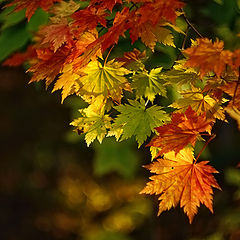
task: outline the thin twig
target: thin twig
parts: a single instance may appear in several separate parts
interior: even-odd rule
[[[237,92],[238,86],[239,88],[240,80],[240,66],[239,69],[239,74],[237,83],[235,88],[234,93],[232,100],[233,102],[233,106],[235,104],[235,100]]]
[[[184,38],[182,44],[179,54],[177,56],[175,61],[179,60],[180,57],[182,53],[182,50],[186,49],[185,48],[186,41],[188,36],[188,31],[189,33],[190,26],[188,25],[186,30]]]
[[[186,22],[188,25],[189,26],[193,29],[200,38],[203,38],[202,34],[196,29],[193,25],[187,18],[184,13],[183,16],[183,17]]]
[[[208,140],[204,145],[203,147],[197,156],[194,162],[195,163],[196,163],[200,156],[207,146],[216,136],[216,134],[215,134],[211,135],[211,136]]]

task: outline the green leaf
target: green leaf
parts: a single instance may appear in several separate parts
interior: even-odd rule
[[[15,7],[8,7],[1,12],[0,17],[0,21],[2,24],[1,28],[2,30],[17,24],[24,20],[25,18],[25,12],[26,11],[22,10],[18,12],[13,12],[14,8]]]
[[[7,57],[14,52],[22,48],[26,45],[28,41],[30,41],[31,36],[30,35],[27,31],[25,25],[21,24],[19,25],[18,23],[18,25],[6,29],[1,33],[0,38],[0,47],[1,45],[0,52],[0,61],[4,60]]]
[[[165,97],[167,92],[162,80],[161,80],[159,76],[162,69],[162,68],[151,69],[150,73],[144,71],[137,73],[132,76],[132,88],[136,90],[136,96],[140,98],[141,97],[143,96],[147,98],[152,102],[154,101],[155,97],[157,94],[161,95]]]
[[[120,143],[115,141],[113,138],[105,138],[101,145],[97,143],[94,145],[95,149],[94,170],[95,174],[99,176],[103,176],[104,175],[114,171],[118,173],[125,178],[129,178],[134,177],[136,170],[138,166],[138,160],[136,152],[133,150],[132,146],[133,144],[129,141],[125,141]]]
[[[30,32],[34,32],[38,31],[40,25],[47,24],[49,16],[49,14],[41,9],[40,8],[36,10],[34,14],[31,18],[27,25],[27,30]]]
[[[127,139],[135,135],[137,143],[139,148],[147,138],[153,132],[155,127],[161,126],[164,122],[169,121],[169,115],[164,111],[163,111],[161,107],[156,105],[146,109],[145,102],[141,99],[140,103],[137,101],[129,100],[130,105],[126,104],[127,105],[120,105],[114,108],[121,113],[117,117],[113,126],[115,128],[121,127],[123,130],[122,135],[120,140]]]

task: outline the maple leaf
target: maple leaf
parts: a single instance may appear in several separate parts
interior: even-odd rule
[[[53,18],[52,16],[51,19],[51,20],[54,19],[54,22],[60,20],[60,21],[65,17],[70,16],[76,11],[80,8],[81,4],[80,2],[75,2],[72,0],[71,0],[67,2],[65,1],[61,1],[60,3],[53,6],[50,12],[54,14]]]
[[[232,66],[232,52],[231,52],[227,50],[223,50],[224,46],[224,42],[217,39],[213,44],[211,40],[210,40],[206,38],[196,39],[196,44],[195,44],[191,47],[184,50],[184,53],[189,57],[186,61],[185,66],[190,67],[198,67],[200,71],[200,77],[202,78],[208,73],[212,71],[213,71],[219,78],[224,71],[225,71],[227,64]]]
[[[190,143],[193,147],[195,144],[197,139],[201,137],[200,133],[206,132],[211,133],[212,124],[212,120],[207,120],[205,114],[199,115],[189,106],[185,113],[173,113],[172,116],[171,123],[158,127],[156,129],[158,133],[158,136],[154,137],[151,141],[147,146],[151,146],[155,147],[160,148],[158,156],[171,151],[175,151],[177,153],[182,149]]]
[[[132,44],[134,42],[140,37],[143,43],[147,46],[153,51],[155,46],[157,42],[163,43],[164,45],[168,45],[174,47],[175,47],[173,40],[173,36],[171,31],[169,29],[165,28],[164,28],[162,23],[156,24],[155,26],[149,21],[142,24],[138,25],[137,25],[133,28],[131,28],[130,32],[130,36],[132,40]]]
[[[160,74],[160,78],[164,80],[166,82],[165,85],[173,85],[180,89],[182,88],[184,89],[187,85],[189,88],[189,85],[195,85],[200,82],[201,83],[202,81],[200,80],[198,71],[196,71],[196,69],[184,66],[186,62],[186,60],[180,60],[176,61],[173,67],[173,69],[167,71]]]
[[[54,52],[48,48],[44,49],[37,49],[36,51],[38,55],[38,62],[31,66],[28,70],[28,72],[32,72],[33,74],[32,78],[31,78],[30,82],[37,82],[44,79],[46,80],[46,86],[48,86],[54,81],[56,77],[62,70],[67,57],[71,51],[63,46],[60,48],[55,52]]]
[[[208,161],[203,161],[196,164],[191,148],[184,148],[176,155],[174,151],[164,154],[164,159],[157,159],[157,161],[145,167],[152,173],[157,174],[150,177],[151,181],[147,183],[147,185],[140,193],[152,194],[159,195],[159,207],[158,216],[164,211],[168,210],[173,207],[176,207],[180,202],[180,206],[189,218],[189,222],[192,223],[194,217],[197,213],[200,204],[204,204],[213,213],[212,201],[213,197],[212,196],[213,192],[212,187],[222,190],[221,189],[213,175],[213,173],[219,173],[212,166],[208,165]]]
[[[139,97],[146,96],[144,97],[148,98],[152,103],[155,98],[155,94],[156,96],[158,94],[166,97],[166,93],[167,93],[166,89],[163,85],[163,81],[160,79],[159,74],[162,70],[162,68],[155,68],[157,69],[152,69],[149,73],[145,71],[139,72],[135,74],[131,77],[133,81],[131,85],[133,89],[136,89],[136,96]]]
[[[224,102],[226,101],[223,99],[220,101],[218,101],[207,94],[204,94],[201,89],[195,88],[193,87],[189,90],[179,91],[182,96],[182,97],[169,106],[172,107],[179,109],[180,112],[185,112],[188,107],[191,106],[191,107],[196,113],[200,115],[206,113],[206,117],[209,118],[217,118],[221,120],[225,120],[224,109],[219,105]]]
[[[117,62],[112,60],[103,65],[98,61],[92,61],[85,67],[83,72],[87,75],[83,77],[79,80],[79,84],[81,89],[80,91],[84,94],[99,95],[103,95],[107,97],[111,97],[114,101],[120,102],[122,94],[122,90],[124,89],[128,91],[131,91],[130,85],[127,79],[124,75],[129,74],[130,71],[122,67],[122,63]]]
[[[81,109],[79,111],[82,116],[74,120],[71,124],[72,126],[76,127],[76,131],[80,134],[82,133],[86,133],[85,138],[85,140],[88,146],[96,139],[101,143],[103,139],[107,134],[108,129],[110,129],[111,125],[112,118],[108,115],[104,115],[104,111],[98,112],[93,111],[92,107],[87,107],[89,108]]]
[[[127,69],[134,70],[136,71],[140,69],[144,69],[145,66],[144,66],[143,62],[146,57],[146,51],[144,51],[142,52],[135,48],[134,47],[133,51],[124,53],[124,56],[119,58],[117,58],[117,61],[125,63],[123,65],[123,67],[126,67]]]
[[[41,44],[51,43],[53,46],[54,52],[56,52],[58,48],[59,48],[65,43],[69,44],[70,46],[73,45],[73,38],[70,27],[69,28],[68,22],[66,18],[63,18],[61,21],[55,24],[52,24],[42,27],[39,32],[42,36],[44,36],[42,41]]]
[[[67,64],[63,66],[62,74],[58,79],[55,84],[53,89],[52,92],[62,89],[62,104],[64,100],[67,96],[68,96],[79,91],[79,86],[77,82],[83,75],[84,77],[84,73],[80,73],[78,74],[73,72],[73,69],[71,64]]]
[[[113,8],[118,2],[118,4],[122,4],[122,0],[91,0],[91,5],[97,7],[99,9],[107,9],[111,11],[111,13]]]
[[[94,7],[90,6],[88,7],[80,10],[72,14],[72,18],[74,19],[73,25],[76,27],[79,34],[87,30],[91,30],[97,27],[97,26],[99,22],[102,26],[106,27],[106,21],[105,17],[108,15],[105,10],[106,9],[98,9]]]
[[[142,7],[138,9],[137,14],[140,15],[139,24],[141,24],[149,20],[151,21],[153,25],[155,25],[161,20],[166,20],[173,23],[174,24],[177,17],[176,10],[182,8],[184,5],[184,3],[178,0],[162,0],[160,1],[154,1],[148,2],[150,1],[143,1],[145,2],[143,6]]]
[[[26,12],[25,14],[28,19],[28,21],[30,20],[33,14],[34,14],[38,7],[40,7],[44,10],[46,11],[56,2],[60,2],[63,0],[14,0],[14,1],[6,5],[6,7],[16,5],[15,7],[15,11],[19,11],[26,8]]]
[[[121,12],[117,12],[113,22],[113,26],[108,29],[108,32],[103,35],[99,38],[99,42],[101,42],[101,47],[103,52],[108,48],[118,42],[120,36],[125,36],[124,34],[133,24],[133,20],[135,11],[131,12],[130,13],[129,8],[125,7]]]
[[[153,132],[155,127],[163,124],[164,122],[169,121],[169,117],[167,113],[163,111],[161,107],[157,106],[153,106],[149,108],[145,108],[145,103],[142,99],[140,102],[132,100],[129,100],[130,106],[129,104],[121,105],[115,107],[116,110],[120,112],[120,113],[115,120],[113,127],[117,129],[118,128],[123,128],[121,139],[122,140],[130,138],[130,137],[135,135],[139,148],[147,138]]]

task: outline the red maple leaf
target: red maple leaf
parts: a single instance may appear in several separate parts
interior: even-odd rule
[[[175,23],[177,17],[176,10],[182,8],[184,5],[184,3],[178,0],[162,0],[160,1],[156,1],[148,2],[150,1],[145,1],[145,3],[142,7],[137,10],[137,14],[140,15],[139,24],[145,23],[147,21],[151,21],[153,25],[156,25],[159,21],[163,19],[169,21],[173,23]]]
[[[72,15],[72,17],[74,20],[74,21],[73,25],[77,28],[77,32],[80,33],[84,32],[86,30],[91,30],[97,27],[97,26],[99,22],[102,26],[106,27],[106,21],[105,17],[109,14],[106,13],[106,9],[99,9],[92,6],[87,7],[76,12]]]
[[[150,143],[146,146],[151,146],[159,148],[159,152],[157,156],[158,156],[171,151],[175,151],[177,153],[182,149],[189,144],[193,146],[195,145],[197,138],[201,136],[200,133],[206,132],[211,133],[212,124],[212,120],[206,120],[205,114],[199,115],[189,106],[185,113],[173,113],[172,116],[171,123],[158,127],[156,129],[158,133],[158,136],[152,139]]]

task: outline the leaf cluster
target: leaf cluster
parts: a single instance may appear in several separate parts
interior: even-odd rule
[[[125,0],[93,0],[89,1],[39,0],[35,1],[25,0],[13,0],[6,7],[14,7],[15,12],[26,8],[26,16],[29,21],[39,7],[51,15],[49,22],[38,30],[33,41],[25,53],[17,53],[3,63],[9,66],[15,66],[27,61],[30,65],[28,72],[32,73],[31,83],[45,80],[47,87],[53,85],[53,91],[61,90],[63,100],[70,95],[77,95],[87,103],[88,107],[79,110],[81,116],[71,123],[79,134],[85,134],[86,145],[90,145],[96,138],[100,143],[105,137],[114,136],[119,141],[134,137],[140,148],[153,135],[152,140],[146,145],[151,147],[152,158],[157,160],[146,168],[157,175],[152,176],[142,193],[159,195],[159,213],[181,204],[191,223],[201,202],[212,211],[212,187],[220,188],[212,174],[218,172],[206,162],[197,162],[200,156],[194,157],[193,150],[197,141],[206,141],[205,147],[216,136],[212,132],[212,128],[217,119],[221,121],[226,121],[226,112],[240,123],[240,49],[231,50],[224,49],[224,42],[218,39],[214,41],[203,37],[189,21],[184,12],[184,3],[179,0]],[[146,67],[146,61],[158,46],[171,48],[179,52],[179,57],[170,68],[166,69],[162,65],[150,69]],[[131,42],[130,51],[126,51],[121,55],[115,53],[123,39],[127,39]],[[192,41],[192,45],[187,48],[185,46],[189,28],[196,32],[200,37]],[[174,39],[175,35],[184,37],[182,46],[175,46]],[[178,19],[184,20],[188,26],[187,30],[176,23]],[[163,106],[161,99],[168,99],[171,103]],[[176,94],[174,99],[169,98],[170,91]]]

